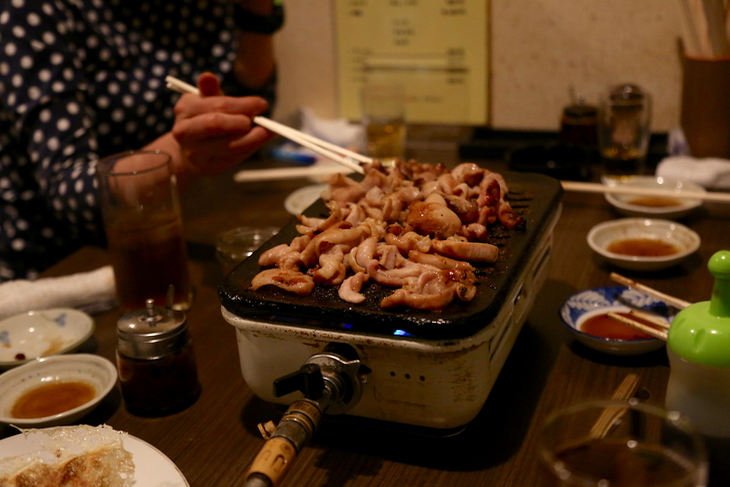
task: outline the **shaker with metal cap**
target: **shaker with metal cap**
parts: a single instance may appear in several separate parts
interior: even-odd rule
[[[130,312],[120,318],[117,325],[118,346],[117,351],[117,362],[124,401],[129,412],[141,416],[159,416],[183,410],[194,403],[201,391],[191,339],[188,329],[185,313],[168,308],[156,307],[152,298],[146,301],[146,309]]]

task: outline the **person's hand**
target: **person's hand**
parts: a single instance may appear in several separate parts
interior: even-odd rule
[[[197,83],[201,95],[184,94],[175,106],[176,120],[172,130],[173,136],[180,146],[181,158],[177,173],[204,173],[213,174],[234,166],[252,155],[274,134],[260,126],[253,126],[253,117],[262,113],[268,108],[267,101],[258,97],[228,97],[223,95],[218,79],[211,73],[203,73]]]

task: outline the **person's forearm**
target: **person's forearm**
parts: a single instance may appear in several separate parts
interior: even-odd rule
[[[183,190],[187,185],[192,172],[195,172],[195,169],[186,164],[182,155],[180,145],[170,131],[142,148],[142,150],[159,150],[167,153],[171,156],[173,169],[178,178],[178,184]]]
[[[271,77],[275,69],[275,62],[272,35],[261,34],[242,31],[238,31],[238,37],[239,45],[237,54],[234,64],[234,71],[236,79],[245,87],[254,89],[263,87]],[[269,15],[272,11],[272,0],[242,0],[242,7],[258,15]]]
[[[273,45],[272,36],[259,34],[241,32],[239,35],[239,47],[234,64],[234,71],[237,81],[247,88],[257,89],[263,87],[269,80],[273,74],[275,69],[275,62],[273,54]]]

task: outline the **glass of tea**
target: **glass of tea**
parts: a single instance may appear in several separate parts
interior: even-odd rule
[[[612,184],[625,181],[643,173],[650,137],[650,127],[652,111],[652,100],[650,95],[639,86],[631,84],[623,84],[611,88],[601,97],[597,124],[598,130],[598,142],[603,173],[602,180],[604,184]]]
[[[192,297],[182,223],[177,180],[172,170],[172,162],[169,154],[159,151],[129,151],[107,157],[99,162],[97,169],[100,199],[108,245],[114,270],[119,309],[123,312],[144,308],[147,299],[152,299],[159,307],[168,304],[168,294],[173,288],[172,304],[175,309],[185,310],[190,306]]]
[[[538,448],[546,485],[565,487],[705,487],[707,480],[708,463],[704,443],[686,417],[678,413],[640,403],[635,398],[628,401],[593,401],[575,405],[552,413],[543,425],[538,438]]]
[[[362,122],[365,128],[367,143],[367,154],[384,162],[389,162],[396,158],[403,158],[405,153],[406,131],[406,93],[405,88],[402,84],[374,83],[368,82],[361,89],[361,104]]]

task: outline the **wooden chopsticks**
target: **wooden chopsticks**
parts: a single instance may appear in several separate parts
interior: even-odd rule
[[[364,175],[364,169],[357,163],[352,161],[351,158],[362,162],[372,162],[372,159],[361,155],[299,131],[264,117],[260,116],[253,117],[254,122],[305,147],[347,167],[352,170]]]
[[[625,186],[612,186],[596,183],[565,181],[561,181],[561,185],[565,191],[597,193],[607,193],[646,196],[655,196],[680,199],[695,199],[718,202],[730,203],[730,193],[722,192],[677,191],[667,190],[659,188],[645,188]]]
[[[167,88],[180,93],[190,93],[200,95],[200,92],[198,88],[187,83],[183,81],[171,76],[167,76],[165,79]]]
[[[666,294],[627,278],[616,273],[612,272],[609,277],[616,282],[625,286],[633,288],[653,297],[657,298],[678,309],[683,309],[691,305],[691,303]]]
[[[589,433],[589,437],[596,439],[604,438],[610,431],[616,422],[625,412],[626,408],[606,408],[592,427]],[[633,373],[629,373],[624,379],[614,392],[610,399],[618,401],[625,401],[630,399],[635,395],[640,383],[639,376]]]
[[[624,316],[617,313],[610,312],[606,315],[615,320],[637,329],[654,337],[667,342],[668,332],[670,326],[668,323],[648,313],[637,310],[630,310],[629,315],[642,320],[660,328],[660,329],[645,324],[629,317]],[[616,282],[640,291],[650,296],[655,297],[678,309],[683,309],[693,304],[688,302],[661,292],[613,272],[612,272],[609,277]]]
[[[667,332],[662,330],[658,330],[650,326],[644,324],[640,322],[613,312],[606,313],[608,317],[627,325],[637,329],[647,334],[667,342]]]
[[[372,163],[373,159],[304,133],[264,117],[257,116],[252,119],[257,124],[270,130],[352,170],[361,174],[365,172],[358,162]],[[168,75],[165,80],[169,89],[183,93],[200,94],[200,91],[195,87],[178,79]]]

